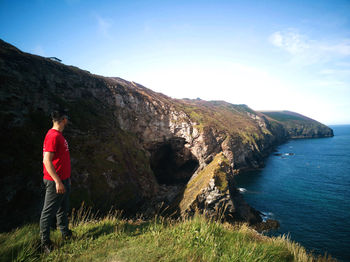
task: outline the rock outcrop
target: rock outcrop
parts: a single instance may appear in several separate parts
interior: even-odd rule
[[[245,105],[234,105],[221,101],[210,101],[182,99],[173,99],[144,87],[139,84],[118,78],[109,78],[100,76],[38,56],[25,53],[0,40],[0,91],[1,153],[0,204],[0,230],[8,229],[23,222],[23,218],[35,220],[40,213],[40,188],[42,176],[42,144],[45,134],[51,125],[49,117],[50,111],[58,107],[68,109],[72,123],[64,132],[69,144],[71,154],[73,189],[71,197],[73,207],[79,207],[82,201],[103,212],[111,207],[123,209],[127,215],[139,212],[151,215],[163,204],[168,206],[178,214],[189,215],[197,210],[213,217],[220,215],[221,219],[247,221],[253,224],[261,221],[260,213],[247,205],[234,185],[234,174],[244,170],[263,166],[264,159],[274,147],[290,138],[291,133],[284,123],[274,120],[262,113],[253,111]]]
[[[255,210],[246,203],[237,189],[234,184],[233,174],[232,169],[228,160],[222,152],[221,152],[202,170],[197,174],[188,182],[180,199],[179,207],[182,215],[187,215],[191,216],[197,212],[204,213],[207,217],[217,219],[223,219],[227,221],[244,221],[252,224],[256,224],[262,222],[259,212]]]
[[[297,113],[288,111],[262,111],[265,115],[277,121],[282,124],[288,133],[289,137],[294,139],[297,138],[315,138],[330,137],[334,136],[332,129],[327,126],[312,119]]]

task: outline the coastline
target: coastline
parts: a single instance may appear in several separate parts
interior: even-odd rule
[[[266,168],[240,176],[235,177],[238,186],[246,189],[244,196],[247,202],[259,210],[272,213],[272,218],[279,220],[281,227],[277,230],[268,232],[267,235],[276,236],[290,233],[293,240],[299,242],[309,250],[313,250],[319,254],[326,252],[337,258],[345,261],[350,258],[346,243],[350,242],[344,236],[345,232],[340,228],[348,228],[349,221],[344,220],[348,204],[350,197],[343,185],[348,179],[345,171],[348,167],[346,157],[349,147],[347,143],[349,135],[350,125],[333,125],[329,127],[340,127],[344,130],[334,129],[334,137],[326,137],[331,139],[292,139],[280,146],[279,152],[291,152],[295,154],[284,158],[272,155],[266,161]],[[344,192],[344,194],[337,194],[333,192]],[[342,239],[342,243],[338,243],[338,239]]]

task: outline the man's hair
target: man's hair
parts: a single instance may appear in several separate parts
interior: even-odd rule
[[[52,121],[56,122],[60,122],[61,121],[65,118],[68,118],[68,114],[67,114],[66,110],[60,109],[56,110],[54,110],[51,114]]]

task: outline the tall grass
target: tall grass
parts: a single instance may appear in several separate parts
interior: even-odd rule
[[[263,236],[244,224],[231,225],[210,220],[201,215],[197,215],[192,218],[173,220],[159,216],[152,220],[146,221],[139,219],[132,220],[122,219],[120,211],[111,212],[102,219],[91,213],[91,209],[82,206],[82,208],[72,213],[71,226],[74,232],[74,239],[67,241],[63,241],[58,231],[52,232],[51,237],[55,247],[54,251],[48,255],[42,254],[40,250],[39,225],[28,225],[17,229],[10,233],[0,233],[0,261],[132,261],[240,261],[244,262],[263,261],[298,261],[302,262],[321,261],[334,261],[330,256],[316,257],[309,253],[300,245],[291,241],[285,236],[275,238]]]

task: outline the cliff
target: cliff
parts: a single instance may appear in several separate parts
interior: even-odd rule
[[[262,113],[267,116],[277,121],[282,124],[288,133],[291,138],[313,138],[326,137],[330,137],[334,136],[332,129],[321,123],[317,122],[317,121],[297,113],[289,111],[263,111]]]
[[[71,196],[72,207],[79,207],[82,201],[103,212],[113,207],[124,210],[127,215],[141,212],[147,216],[151,216],[162,208],[178,215],[191,214],[195,210],[217,218],[217,209],[225,209],[223,219],[248,221],[253,224],[261,221],[260,214],[246,203],[235,187],[233,175],[243,170],[263,166],[263,160],[275,146],[289,139],[292,135],[285,122],[273,118],[260,112],[256,112],[245,105],[235,105],[222,101],[210,101],[182,99],[174,99],[146,88],[139,84],[118,78],[111,78],[94,75],[86,71],[41,57],[22,52],[16,48],[0,40],[0,99],[1,147],[0,210],[0,231],[21,224],[24,216],[28,220],[36,218],[41,213],[42,145],[45,134],[51,126],[49,112],[58,107],[68,109],[72,124],[63,132],[69,143],[72,165],[72,178],[73,190]]]

